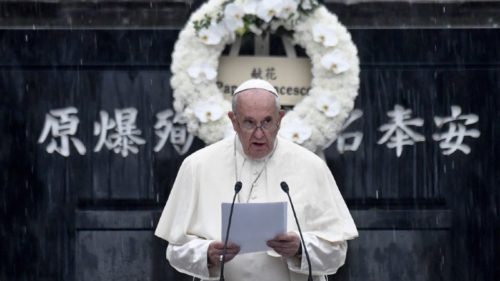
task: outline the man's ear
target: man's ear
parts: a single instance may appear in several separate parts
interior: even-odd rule
[[[281,120],[284,116],[286,112],[284,111],[286,110],[280,110],[279,112],[279,116],[280,122]]]
[[[279,110],[278,114],[279,114],[278,127],[278,129],[281,128],[281,123],[282,119],[284,116],[286,112],[284,111],[286,110]]]
[[[234,112],[230,111],[228,113],[228,117],[229,117],[232,123],[233,128],[236,132],[237,128],[237,124],[236,119]]]

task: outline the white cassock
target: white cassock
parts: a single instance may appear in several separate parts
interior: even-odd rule
[[[335,273],[344,263],[347,249],[347,241],[358,236],[356,227],[331,173],[325,162],[307,149],[282,138],[277,137],[275,151],[264,160],[246,159],[237,136],[225,139],[198,151],[187,157],[182,164],[155,232],[157,236],[168,241],[167,258],[172,266],[179,271],[204,280],[218,280],[220,267],[207,267],[207,250],[210,243],[216,240],[221,241],[221,203],[232,201],[235,182],[241,179],[243,186],[237,198],[237,202],[279,202],[288,201],[287,196],[279,186],[282,181],[287,182],[290,188],[290,195],[293,201],[304,236],[306,246],[309,252],[314,280],[326,280],[324,276]],[[307,280],[308,268],[305,256],[289,258],[282,257],[272,251],[236,255],[234,259],[225,264],[224,278],[228,281],[297,281]],[[291,208],[288,207],[287,231],[298,231]]]

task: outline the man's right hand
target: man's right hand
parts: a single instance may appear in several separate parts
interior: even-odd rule
[[[207,253],[208,259],[208,263],[209,265],[218,266],[220,263],[220,257],[222,256],[224,247],[224,243],[220,241],[215,241],[210,243],[208,249]],[[237,255],[240,250],[240,247],[236,244],[228,241],[226,251],[225,262],[227,262],[231,260]]]

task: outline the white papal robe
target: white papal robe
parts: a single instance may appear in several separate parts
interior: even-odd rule
[[[279,186],[282,181],[287,182],[304,236],[305,243],[310,255],[314,280],[325,280],[325,275],[333,274],[344,264],[347,248],[347,240],[357,237],[358,233],[351,216],[329,169],[324,161],[308,150],[287,140],[277,137],[275,151],[265,159],[255,161],[246,158],[237,137],[231,137],[204,148],[187,157],[182,164],[155,232],[155,235],[168,241],[167,258],[172,266],[179,271],[204,280],[219,280],[219,267],[207,267],[207,247],[212,241],[221,240],[221,203],[232,201],[235,182],[240,179],[244,185],[237,198],[237,202],[279,202],[288,201],[287,196]],[[225,265],[224,277],[228,281],[297,281],[307,280],[308,268],[305,256],[289,258],[282,257],[273,251],[239,254]],[[289,205],[287,227],[289,231],[298,231],[291,208]],[[250,187],[255,180],[254,188]]]

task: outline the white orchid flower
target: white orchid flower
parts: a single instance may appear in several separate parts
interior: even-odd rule
[[[200,122],[205,123],[209,122],[216,121],[222,117],[224,112],[222,106],[212,101],[208,101],[204,102],[200,102],[194,105],[193,111],[194,110],[195,115]]]
[[[265,22],[270,22],[272,18],[276,16],[276,17],[280,15],[282,11],[284,6],[284,2],[281,0],[265,0],[267,1],[262,1],[257,7],[256,11],[256,15],[260,18]]]
[[[323,113],[328,117],[333,117],[337,116],[340,112],[341,110],[341,106],[337,98],[330,96],[331,97],[325,96],[320,96],[316,101],[315,105],[317,109]]]
[[[211,81],[215,79],[217,75],[217,73],[216,69],[212,66],[211,66],[206,63],[202,62],[203,63],[194,63],[187,69],[188,75],[192,78],[194,83],[197,84],[201,84],[199,83]]]
[[[301,144],[312,136],[312,129],[308,126],[302,121],[298,119],[295,119],[288,122],[284,123],[279,132],[281,136],[298,144]]]
[[[248,1],[242,1],[242,6],[245,14],[255,15],[260,2],[257,0],[250,0]]]
[[[332,71],[336,74],[339,74],[346,71],[350,68],[349,60],[348,59],[342,52],[338,50],[334,50],[334,51],[328,53],[322,57],[321,61],[321,65],[325,68]]]
[[[199,31],[198,36],[199,38],[204,44],[209,45],[216,45],[220,43],[225,34],[225,30],[224,27],[219,24],[212,24],[207,28],[203,28]]]
[[[293,14],[297,11],[298,3],[297,1],[293,0],[285,0],[282,2],[281,11],[279,17],[283,19],[287,19]]]
[[[312,9],[312,5],[311,1],[307,0],[304,0],[303,2],[302,0],[301,7],[303,10],[308,10]]]
[[[338,41],[335,30],[331,27],[327,25],[321,24],[316,24],[313,28],[313,40],[316,42],[323,44],[323,46],[328,47],[332,47],[337,45]]]
[[[244,23],[243,19],[245,12],[242,6],[239,5],[234,3],[230,3],[225,7],[224,14],[224,21],[226,28],[232,32],[236,30],[244,27]]]

